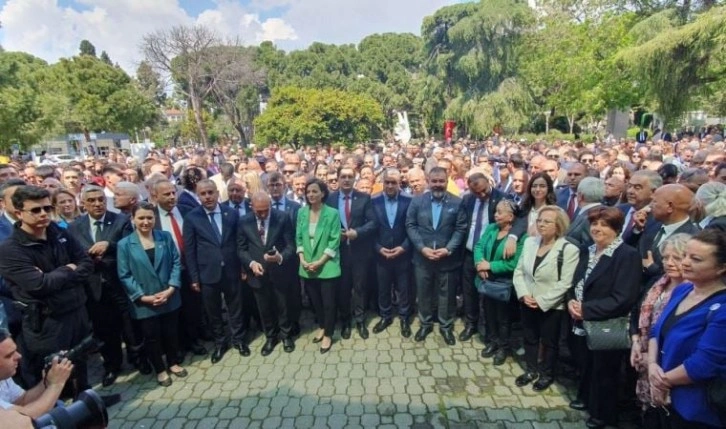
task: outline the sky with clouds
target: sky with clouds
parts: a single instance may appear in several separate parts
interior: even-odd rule
[[[142,58],[139,45],[144,34],[176,25],[204,24],[215,29],[222,35],[240,39],[246,44],[257,44],[268,39],[284,50],[302,49],[315,41],[330,43],[356,43],[369,34],[384,32],[412,32],[419,35],[423,18],[435,12],[438,8],[468,0],[0,0],[0,45],[7,50],[28,52],[51,62],[63,57],[76,55],[81,40],[87,39],[94,44],[98,53],[104,50],[126,70],[133,71]]]

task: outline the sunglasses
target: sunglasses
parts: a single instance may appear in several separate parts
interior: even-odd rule
[[[297,171],[285,170],[282,172],[285,174],[293,174]]]
[[[328,180],[328,183],[336,183],[339,181],[336,179],[332,179]]]
[[[31,209],[24,209],[23,211],[29,212],[35,215],[37,215],[41,213],[41,211],[45,211],[46,213],[50,213],[54,211],[54,206],[50,205],[45,205],[47,206],[41,206],[35,207]]]

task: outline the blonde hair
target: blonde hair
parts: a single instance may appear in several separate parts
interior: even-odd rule
[[[556,234],[556,238],[558,239],[564,236],[569,228],[570,224],[570,220],[565,211],[561,208],[555,205],[546,205],[537,210],[537,219],[543,212],[554,212],[556,216],[555,218]]]
[[[242,176],[246,184],[248,195],[252,195],[258,192],[262,191],[266,191],[261,179],[257,172],[253,171],[249,171]]]

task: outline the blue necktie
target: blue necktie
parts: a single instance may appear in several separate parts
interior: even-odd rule
[[[437,202],[433,201],[432,204],[432,209],[433,225],[434,229],[437,229],[439,225],[440,218],[442,207],[442,202]]]
[[[208,213],[212,227],[212,229],[218,242],[221,244],[222,242],[222,238],[221,233],[215,219],[216,212],[212,212]]]
[[[481,235],[483,219],[482,218],[483,214],[484,204],[480,199],[479,201],[479,205],[475,219],[474,235],[473,236],[472,246],[476,246],[479,240]]]

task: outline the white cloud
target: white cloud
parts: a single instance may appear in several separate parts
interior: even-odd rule
[[[4,27],[0,31],[0,43],[7,50],[25,51],[49,61],[77,54],[80,41],[86,38],[95,45],[98,53],[104,50],[127,71],[133,72],[141,58],[139,45],[144,34],[176,25],[207,24],[225,37],[236,38],[247,44],[257,44],[265,40],[273,41],[285,49],[305,48],[314,41],[329,43],[356,43],[369,34],[384,32],[412,32],[418,35],[423,18],[443,6],[460,2],[460,0],[254,0],[247,6],[242,6],[239,0],[214,0],[213,6],[192,17],[180,4],[180,0],[75,0],[85,8],[59,6],[58,0],[7,0],[0,10],[0,21]],[[270,16],[270,11],[282,10],[281,16]]]

